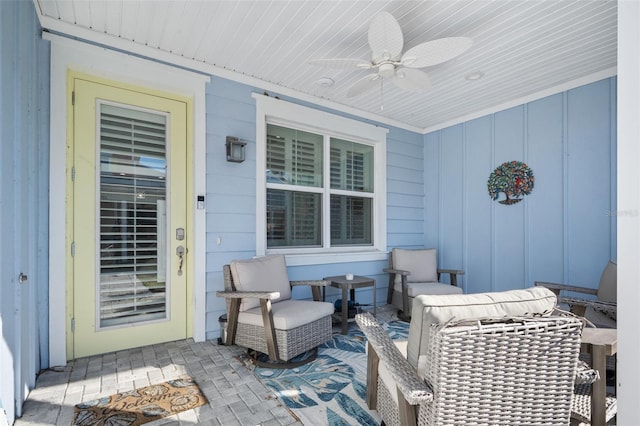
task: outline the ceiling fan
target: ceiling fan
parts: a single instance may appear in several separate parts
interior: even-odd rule
[[[402,53],[403,43],[403,36],[401,28],[396,19],[390,13],[382,11],[373,18],[368,31],[368,42],[371,49],[371,60],[340,58],[316,59],[309,61],[310,64],[337,69],[370,69],[374,71],[356,82],[347,92],[347,97],[354,97],[374,87],[378,81],[389,78],[399,88],[411,91],[424,91],[431,88],[431,80],[426,73],[417,69],[435,65],[455,58],[470,48],[473,43],[472,39],[467,37],[453,37],[437,39],[419,44]]]

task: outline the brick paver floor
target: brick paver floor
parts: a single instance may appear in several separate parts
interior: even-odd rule
[[[238,357],[245,351],[237,346],[228,347],[220,345],[214,340],[197,343],[190,339],[189,339],[72,360],[65,367],[46,370],[38,376],[36,387],[31,391],[23,408],[23,416],[15,422],[15,426],[40,425],[70,425],[73,418],[73,407],[77,403],[166,381],[188,375],[195,379],[209,402],[203,406],[149,423],[150,426],[163,425],[287,425],[300,424],[272,392],[261,383]]]
[[[167,425],[262,425],[266,426],[301,425],[299,421],[281,402],[273,392],[262,384],[239,357],[246,351],[238,346],[219,345],[216,339],[198,343],[188,339],[71,360],[65,367],[53,368],[41,372],[23,407],[23,416],[15,422],[14,426],[51,425],[71,425],[75,404],[177,378],[183,375],[190,375],[197,383],[209,401],[209,404],[149,423],[148,426]],[[396,310],[387,305],[377,308],[377,316],[380,321],[388,320]],[[333,333],[340,334],[340,324],[335,324]]]

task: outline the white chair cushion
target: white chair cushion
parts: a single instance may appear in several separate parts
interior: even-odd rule
[[[461,320],[469,320],[487,318],[497,318],[517,316],[528,316],[536,314],[547,315],[551,314],[556,304],[556,295],[548,289],[543,287],[533,287],[526,289],[500,292],[453,295],[421,295],[414,298],[411,323],[409,329],[407,356],[410,364],[417,369],[419,364],[426,362],[422,357],[426,356],[428,348],[430,333],[432,324],[445,323],[452,319]]]
[[[396,269],[409,271],[411,273],[407,277],[407,282],[437,282],[437,254],[436,249],[424,249],[410,250],[394,248],[392,252],[393,268]],[[395,281],[396,285],[401,283],[401,276],[396,273]]]
[[[291,298],[291,288],[289,280],[284,256],[280,255],[271,255],[253,259],[241,260],[235,260],[230,263],[230,267],[234,283],[237,291],[264,291],[279,292],[280,296],[276,299],[272,300],[272,304],[277,301],[286,300]],[[241,312],[251,309],[260,305],[259,299],[253,298],[242,299],[240,310]]]
[[[617,303],[617,265],[614,261],[609,261],[602,274],[600,279],[598,291],[597,296],[598,300],[606,302]]]
[[[327,302],[320,302],[304,300],[286,300],[271,304],[274,324],[275,329],[284,330],[290,330],[305,325],[334,313],[334,304]],[[257,307],[240,313],[238,319],[239,324],[240,323],[263,327],[263,322],[261,308]]]
[[[407,283],[407,292],[409,297],[416,297],[420,295],[431,294],[435,295],[458,294],[463,294],[462,288],[455,286],[450,285],[436,282],[430,282],[426,283]]]

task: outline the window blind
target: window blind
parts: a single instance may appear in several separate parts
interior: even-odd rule
[[[100,326],[104,327],[151,320],[167,317],[164,249],[158,248],[166,242],[166,230],[161,224],[165,224],[166,176],[166,116],[112,105],[103,104],[100,109],[100,183],[99,188],[100,210],[99,214],[100,228],[99,260],[100,276],[99,290],[100,308]]]

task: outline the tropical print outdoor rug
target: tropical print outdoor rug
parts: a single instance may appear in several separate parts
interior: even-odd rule
[[[72,425],[76,426],[136,426],[206,404],[207,400],[196,384],[189,376],[180,379],[168,381],[163,383],[142,388],[127,392],[115,394],[110,396],[77,404],[74,408],[74,417]]]
[[[298,368],[282,370],[256,367],[254,373],[264,384],[273,390],[278,397],[305,426],[316,425],[380,425],[380,419],[376,412],[369,411],[366,405],[366,339],[356,324],[351,323],[347,335],[335,334],[331,340],[319,347],[317,359]],[[406,338],[408,334],[408,323],[400,321],[392,321],[382,324],[392,338]]]

